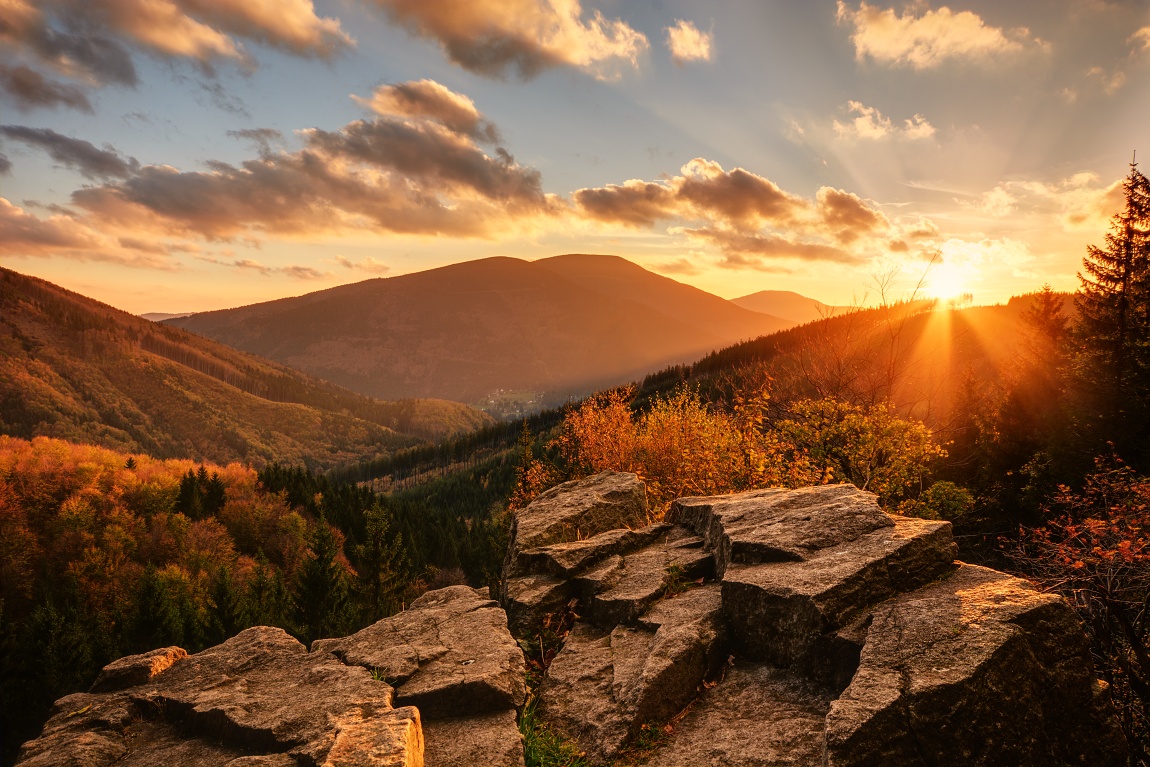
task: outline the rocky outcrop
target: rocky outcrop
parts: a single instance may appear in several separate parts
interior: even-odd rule
[[[949,523],[886,515],[871,495],[846,484],[793,490],[769,490],[675,501],[664,523],[636,530],[598,531],[582,540],[509,552],[504,602],[514,625],[532,627],[553,606],[569,606],[579,618],[538,691],[540,715],[552,728],[576,742],[596,765],[620,758],[643,724],[673,721],[672,735],[647,758],[650,765],[913,765],[1116,765],[1123,763],[1125,748],[1104,690],[1094,679],[1083,633],[1070,606],[1014,577],[956,562]]]
[[[515,514],[500,605],[464,585],[428,592],[404,611],[348,637],[316,641],[310,651],[279,629],[256,627],[194,656],[172,647],[122,659],[106,667],[89,692],[61,698],[42,735],[22,750],[20,765],[228,765],[232,767],[287,767],[291,765],[398,765],[523,767],[525,755],[515,719],[526,698],[524,657],[507,625],[529,639],[543,624],[573,626],[536,690],[538,715],[551,729],[577,743],[594,765],[628,761],[639,732],[670,732],[642,755],[652,767],[810,767],[940,767],[944,766],[1121,767],[1127,752],[1104,685],[1094,679],[1087,641],[1069,604],[1004,573],[956,562],[950,524],[886,515],[870,494],[845,485],[678,499],[663,522],[648,525],[642,485],[634,475],[610,473],[555,488]]]
[[[521,651],[508,632],[503,611],[479,591],[459,586],[426,593],[405,611],[349,637],[315,642],[311,652],[280,629],[257,626],[195,656],[173,647],[117,661],[106,667],[89,692],[60,699],[40,738],[23,746],[20,765],[229,765],[233,767],[275,767],[291,765],[439,767],[473,765],[476,747],[484,750],[481,763],[506,767],[523,765],[523,750],[514,715],[524,698],[524,665]]]

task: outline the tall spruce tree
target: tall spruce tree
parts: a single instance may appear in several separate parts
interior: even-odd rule
[[[1082,285],[1075,301],[1079,315],[1077,329],[1082,344],[1083,384],[1096,419],[1098,437],[1113,443],[1135,461],[1146,450],[1145,439],[1148,423],[1150,392],[1150,180],[1138,170],[1136,162],[1131,162],[1129,175],[1123,181],[1124,209],[1112,218],[1110,232],[1106,234],[1104,247],[1089,246],[1079,278]]]
[[[349,585],[347,571],[338,560],[339,544],[335,534],[321,514],[315,524],[309,542],[310,556],[305,559],[299,569],[293,594],[298,628],[307,643],[315,639],[343,635],[350,626]]]
[[[1090,245],[1083,263],[1085,273],[1079,273],[1081,289],[1077,297],[1080,332],[1090,348],[1099,355],[1113,382],[1123,388],[1145,378],[1150,365],[1147,353],[1150,349],[1150,180],[1138,170],[1137,163],[1131,163],[1130,172],[1124,181],[1124,210],[1111,218],[1111,232],[1105,234],[1105,247]]]

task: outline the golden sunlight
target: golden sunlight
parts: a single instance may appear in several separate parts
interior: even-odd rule
[[[954,299],[968,292],[973,272],[972,268],[967,265],[951,262],[936,263],[930,268],[925,278],[923,286],[923,292],[926,297],[939,299],[944,301]]]

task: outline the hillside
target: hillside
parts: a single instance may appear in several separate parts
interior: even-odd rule
[[[425,439],[471,429],[490,421],[484,414],[456,403],[437,401],[380,402],[178,329],[153,323],[31,277],[0,268],[0,433],[18,437],[51,436],[164,458],[178,457],[220,462],[247,461],[259,466],[269,461],[300,462],[319,467],[382,456]]]
[[[776,316],[784,319],[792,324],[803,324],[847,312],[853,307],[828,305],[816,300],[791,291],[766,290],[733,299],[729,302],[752,311]]]
[[[498,390],[545,391],[550,402],[635,378],[670,364],[686,362],[737,341],[767,334],[791,323],[745,310],[717,297],[657,275],[616,257],[565,256],[533,262],[510,258],[489,258],[391,278],[369,280],[297,297],[176,319],[168,322],[372,396],[391,398],[419,396],[474,402]]]

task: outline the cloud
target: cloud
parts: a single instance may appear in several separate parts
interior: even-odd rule
[[[1131,35],[1129,41],[1136,46],[1139,51],[1150,51],[1150,24],[1139,29]]]
[[[315,280],[328,278],[333,275],[327,272],[323,272],[312,267],[303,265],[269,266],[252,259],[223,259],[207,256],[197,256],[197,260],[225,267],[257,272],[264,276],[270,276],[278,274],[301,280]]]
[[[504,77],[513,72],[523,79],[534,77],[545,69],[558,66],[571,66],[588,72],[601,79],[612,79],[623,65],[638,66],[639,57],[650,47],[647,38],[620,19],[607,19],[597,10],[586,16],[579,0],[471,0],[465,3],[446,3],[423,0],[374,0],[394,21],[418,36],[437,41],[454,63],[475,73],[491,77]]]
[[[863,140],[879,140],[890,137],[899,137],[913,140],[929,138],[934,135],[936,129],[920,114],[916,114],[911,118],[904,120],[902,125],[896,126],[890,118],[885,116],[876,108],[867,106],[855,100],[850,100],[844,110],[849,114],[855,115],[850,121],[843,123],[833,119],[833,128],[839,138]]]
[[[45,218],[37,217],[0,196],[0,253],[7,257],[60,257],[84,261],[112,262],[130,266],[166,269],[172,266],[166,255],[166,249],[156,242],[146,248],[140,242],[122,241],[117,237],[96,230],[83,221],[64,212],[58,212]]]
[[[829,187],[819,188],[813,201],[783,190],[770,180],[739,167],[726,172],[719,164],[699,157],[683,166],[680,174],[657,181],[630,180],[622,184],[578,190],[571,195],[576,212],[591,222],[637,228],[651,227],[660,222],[680,224],[668,227],[668,232],[701,242],[725,255],[722,265],[733,267],[752,265],[759,269],[764,259],[792,259],[854,263],[885,249],[890,235],[907,236],[880,211],[854,194]]]
[[[677,64],[681,64],[692,61],[711,61],[713,53],[713,32],[701,32],[692,22],[677,18],[675,25],[665,29],[667,46],[671,53],[673,59]]]
[[[854,27],[851,37],[858,60],[870,58],[879,63],[908,66],[920,70],[939,66],[948,60],[986,61],[1002,55],[1018,53],[1027,48],[1047,48],[1047,44],[1035,38],[1024,28],[1007,31],[986,25],[982,18],[969,11],[955,12],[945,6],[915,16],[916,5],[900,16],[894,9],[883,9],[861,2],[857,10],[840,0],[837,6],[837,20]]]
[[[338,265],[350,270],[362,271],[368,273],[380,275],[390,272],[390,267],[370,256],[366,256],[356,263],[343,256],[336,256],[334,260]]]
[[[450,130],[490,143],[499,142],[498,133],[493,125],[484,119],[469,97],[455,92],[432,80],[422,80],[379,86],[368,99],[352,95],[353,100],[381,116],[423,118],[434,120]]]
[[[0,126],[0,135],[43,150],[55,161],[78,172],[89,179],[128,177],[140,166],[134,158],[125,158],[112,148],[100,149],[87,141],[64,136],[50,129],[10,125]]]
[[[216,62],[229,61],[251,69],[255,64],[242,41],[254,41],[301,57],[329,59],[355,44],[335,19],[317,17],[311,0],[280,0],[274,3],[245,0],[44,0],[3,0],[3,17],[0,21],[0,85],[24,109],[40,106],[67,106],[91,111],[87,91],[109,85],[134,87],[139,80],[132,57],[139,52],[192,63],[208,74]],[[49,79],[48,72],[65,81]]]
[[[12,98],[21,111],[27,111],[33,108],[63,106],[77,109],[89,113],[93,112],[91,104],[83,90],[77,86],[50,80],[37,71],[25,66],[9,67],[0,62],[0,88]]]
[[[654,265],[655,271],[665,274],[669,274],[696,275],[702,273],[702,268],[693,261],[688,258],[680,258]]]
[[[121,181],[79,189],[72,194],[72,203],[99,219],[182,237],[224,240],[270,236],[318,236],[351,230],[460,237],[491,237],[531,227],[558,211],[562,204],[542,191],[541,177],[535,169],[522,166],[501,146],[485,152],[470,134],[453,130],[436,118],[382,116],[352,122],[336,130],[310,129],[298,132],[304,147],[296,152],[272,148],[270,142],[277,134],[261,131],[236,134],[257,141],[259,156],[237,165],[209,161],[207,171],[182,171],[166,166],[145,166]],[[453,121],[462,131],[474,126]]]
[[[1029,218],[1046,216],[1050,225],[1066,230],[1090,232],[1104,231],[1109,225],[1110,218],[1121,210],[1124,204],[1122,179],[1105,184],[1095,173],[1084,172],[1051,182],[1035,180],[1011,180],[1002,182],[972,200],[957,200],[960,204],[995,218],[1014,216]]]
[[[12,168],[12,164],[9,158],[4,154],[0,152],[0,175],[6,175],[10,174]]]

